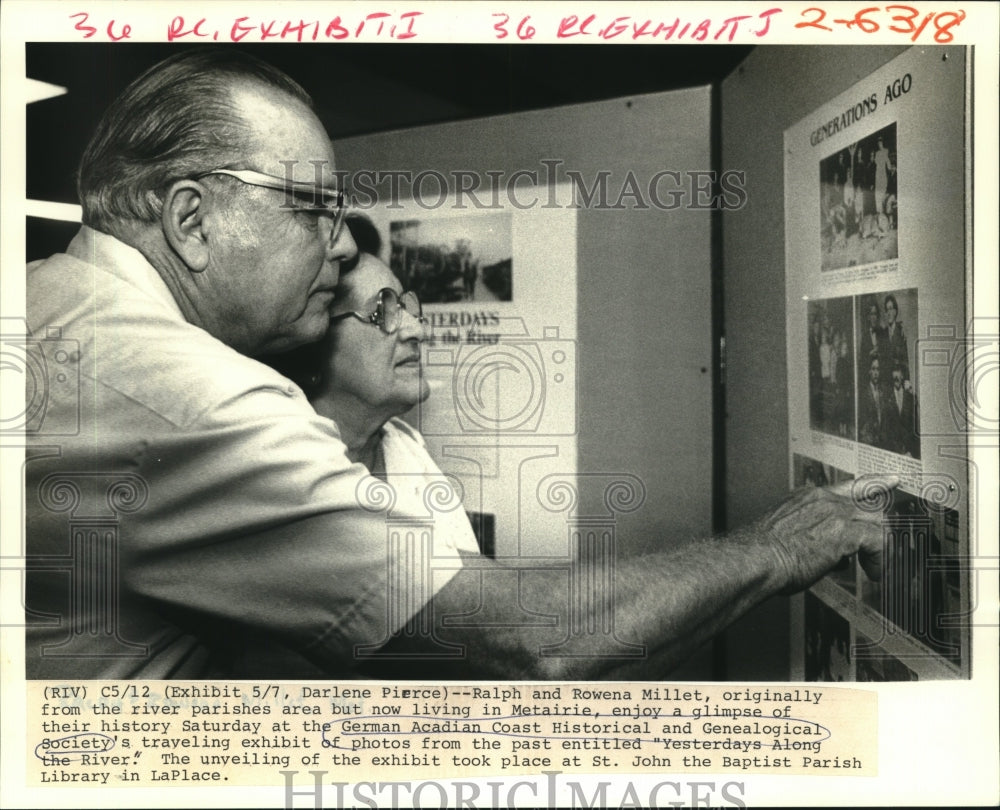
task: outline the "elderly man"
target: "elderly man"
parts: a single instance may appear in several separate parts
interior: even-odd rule
[[[352,676],[372,650],[408,659],[440,658],[440,639],[450,642],[447,674],[499,677],[597,677],[619,663],[596,644],[581,656],[544,655],[543,645],[558,642],[566,630],[504,626],[504,605],[514,601],[488,560],[475,559],[475,570],[442,570],[428,580],[420,552],[386,543],[385,513],[364,500],[367,470],[348,461],[334,423],[317,417],[296,385],[252,358],[319,339],[325,331],[339,263],[356,252],[342,219],[331,145],[301,88],[278,71],[235,50],[185,52],[156,66],[135,81],[106,113],[82,159],[79,187],[85,225],[66,251],[28,269],[28,327],[49,364],[75,363],[80,388],[54,386],[26,456],[28,575],[27,674],[36,678],[101,677]],[[644,646],[660,673],[762,598],[813,583],[844,556],[862,551],[862,562],[876,564],[882,542],[879,512],[858,508],[846,494],[811,489],[746,530],[618,565],[618,588],[590,604],[583,623],[615,613],[618,637]],[[530,609],[559,614],[566,604],[565,573],[556,572]],[[495,612],[485,626],[447,627],[447,618],[481,605]]]

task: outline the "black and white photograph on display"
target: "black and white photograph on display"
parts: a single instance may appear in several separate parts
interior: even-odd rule
[[[831,682],[853,680],[851,658],[851,628],[849,622],[811,592],[806,592],[805,597],[805,680]]]
[[[856,680],[860,682],[892,682],[915,681],[919,679],[916,673],[898,659],[888,653],[862,634],[856,632],[856,642],[854,646],[856,670]]]
[[[513,301],[513,260],[511,215],[508,211],[481,215],[397,220],[390,223],[390,266],[405,288],[415,292],[424,304]]]
[[[823,487],[854,479],[853,475],[833,466],[799,454],[793,454],[794,487]],[[853,595],[856,594],[856,557],[852,556],[843,560],[840,565],[828,574],[828,579]]]
[[[809,301],[807,307],[809,349],[808,354],[810,427],[832,435],[854,439],[856,428],[854,412],[853,325],[853,300],[849,297]]]
[[[898,257],[898,190],[896,124],[893,123],[820,160],[820,224],[822,258],[821,267],[824,271],[869,264]]]
[[[862,601],[883,617],[883,633],[886,637],[905,635],[920,643],[934,653],[956,664],[961,662],[961,642],[960,627],[962,619],[961,578],[959,547],[959,512],[953,509],[943,509],[902,491],[897,491],[884,520],[884,543],[882,576],[880,580],[862,579]]]
[[[916,459],[921,458],[919,410],[917,390],[914,336],[918,319],[918,293],[912,288],[860,296],[854,300],[858,333],[857,372],[857,409],[858,441],[871,446]]]

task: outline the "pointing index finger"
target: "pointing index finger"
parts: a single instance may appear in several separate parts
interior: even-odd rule
[[[865,489],[869,488],[890,491],[898,487],[900,480],[898,476],[893,474],[867,474],[854,479],[840,482],[826,488],[830,491],[841,496],[850,496],[854,494],[855,487]]]
[[[844,495],[849,495],[855,507],[862,512],[880,514],[886,511],[892,502],[894,489],[900,484],[899,476],[886,474],[862,476],[851,482],[844,482],[839,486],[850,485],[842,490]]]

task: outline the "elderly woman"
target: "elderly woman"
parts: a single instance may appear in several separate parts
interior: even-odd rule
[[[348,215],[346,223],[359,247],[357,259],[344,263],[331,312],[330,327],[325,340],[271,360],[274,366],[301,385],[318,414],[335,421],[350,460],[361,464],[393,489],[392,513],[425,517],[431,505],[435,522],[435,556],[453,556],[458,549],[476,554],[480,551],[468,520],[449,482],[427,452],[419,432],[398,417],[429,397],[430,390],[421,370],[421,344],[428,336],[420,302],[414,293],[404,291],[397,277],[377,255],[382,243],[372,223],[361,215]],[[424,497],[432,483],[437,488],[432,499]]]

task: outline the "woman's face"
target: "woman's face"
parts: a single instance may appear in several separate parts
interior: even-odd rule
[[[890,327],[895,323],[897,315],[897,308],[893,299],[887,299],[884,305],[885,317],[887,323]]]
[[[420,343],[426,339],[426,327],[413,315],[403,310],[398,331],[388,336],[378,326],[353,317],[347,317],[331,322],[328,343],[327,377],[330,390],[381,417],[387,418],[404,413],[429,395],[429,387],[421,372],[420,359]],[[367,315],[376,311],[379,290],[389,287],[398,293],[403,292],[400,282],[382,260],[363,253],[357,267],[341,277],[333,315],[353,311]]]

